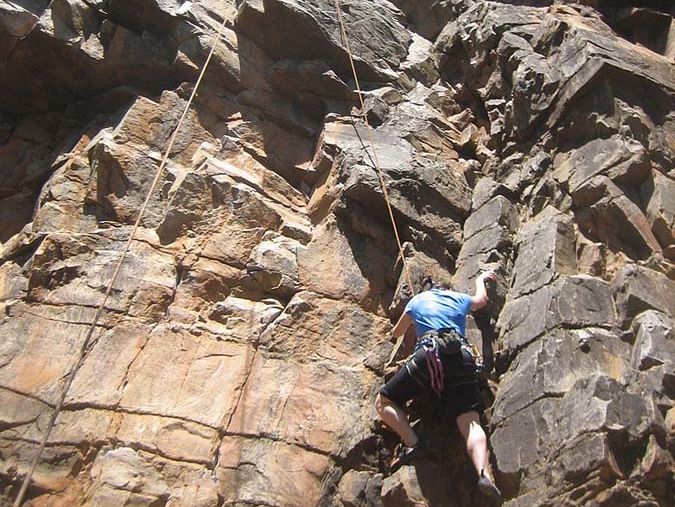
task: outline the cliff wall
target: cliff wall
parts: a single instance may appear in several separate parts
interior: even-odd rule
[[[33,506],[454,505],[479,505],[473,472],[454,423],[424,399],[410,408],[429,452],[391,476],[386,467],[397,439],[375,421],[373,399],[389,369],[391,323],[399,316],[405,278],[376,174],[332,0],[0,0],[0,497],[0,504],[14,499],[78,351],[220,23],[227,25],[99,324],[96,339],[77,374],[28,493]],[[340,5],[364,93],[373,139],[413,277],[428,275],[468,292],[481,269],[497,271],[489,308],[470,318],[469,338],[482,349],[490,372],[483,388],[493,467],[508,506],[667,506],[673,499],[675,251],[675,26],[667,4],[630,8],[621,2],[532,6],[524,2],[340,0]]]

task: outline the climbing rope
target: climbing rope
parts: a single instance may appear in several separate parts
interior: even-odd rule
[[[364,145],[364,148],[375,167],[381,189],[385,202],[398,248],[400,257],[402,261],[404,273],[411,295],[415,295],[415,291],[410,273],[400,238],[392,207],[390,203],[389,196],[375,148],[373,137],[373,129],[368,120],[360,84],[355,67],[352,53],[340,9],[339,0],[334,0],[337,19],[340,28],[342,39],[346,49],[361,108],[361,115],[365,124],[371,149],[373,156],[371,157]],[[398,338],[388,361],[387,365],[391,364],[402,344],[405,335],[403,335]]]
[[[95,344],[97,340],[91,341],[94,332],[120,271],[126,256],[134,239],[149,202],[162,174],[178,133],[185,119],[220,38],[226,25],[227,17],[224,17],[215,37],[209,53],[205,61],[181,116],[172,134],[162,159],[125,246],[117,263],[111,279],[79,351],[78,359],[68,375],[63,389],[53,411],[37,452],[14,503],[12,507],[20,507],[31,480],[43,453],[50,434],[61,411],[75,375],[81,366],[86,354]]]

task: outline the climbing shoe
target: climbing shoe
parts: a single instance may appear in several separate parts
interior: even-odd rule
[[[489,478],[485,476],[482,470],[480,476],[478,480],[478,488],[481,494],[497,502],[501,503],[502,499],[502,496],[500,491]]]
[[[398,450],[395,456],[390,465],[390,469],[391,473],[396,472],[401,466],[406,465],[412,462],[418,454],[419,445],[408,447],[401,445]]]

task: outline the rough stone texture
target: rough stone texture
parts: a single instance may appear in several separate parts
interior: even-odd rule
[[[660,6],[625,8],[614,2],[511,2],[374,0],[340,3],[372,131],[361,122],[358,98],[332,0],[161,0],[0,0],[0,506],[12,501],[25,474],[139,210],[221,21],[227,21],[209,68],[148,207],[28,491],[33,506],[314,506],[480,505],[475,475],[453,422],[425,398],[408,407],[427,449],[419,460],[391,475],[387,466],[397,440],[374,422],[373,399],[391,366],[389,333],[409,290],[375,165],[377,158],[413,281],[427,275],[467,292],[482,269],[496,271],[488,308],[469,319],[468,338],[482,348],[489,370],[483,391],[493,471],[510,507],[577,505],[599,507],[672,505],[675,444],[674,240],[675,76],[672,10]]]

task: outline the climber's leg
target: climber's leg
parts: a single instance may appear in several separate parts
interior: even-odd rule
[[[472,461],[478,475],[480,476],[482,470],[484,470],[486,476],[491,477],[487,468],[488,463],[487,456],[487,438],[483,429],[480,424],[480,417],[477,411],[472,411],[459,415],[456,419],[457,426],[465,441],[467,451]]]
[[[382,388],[375,401],[375,407],[382,421],[400,436],[405,446],[412,447],[416,445],[418,440],[408,421],[403,409],[408,401],[417,397],[425,390],[424,383],[426,372],[426,362],[423,350],[419,350]],[[418,378],[413,376],[412,371]]]
[[[480,424],[479,414],[475,411],[471,411],[460,415],[456,418],[457,425],[465,440],[468,454],[471,458],[479,478],[477,485],[480,493],[493,500],[501,503],[502,497],[500,490],[495,485],[488,466],[487,451],[487,438],[483,429]]]
[[[390,428],[397,433],[407,447],[414,447],[417,443],[418,439],[414,431],[410,425],[406,415],[398,405],[382,394],[378,394],[375,403],[375,407],[381,420]]]

